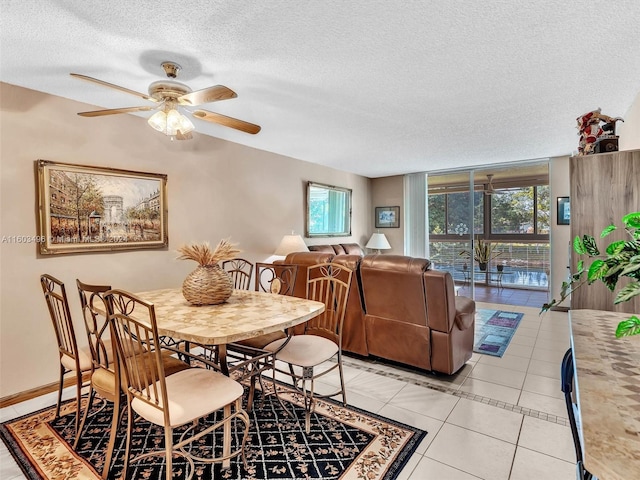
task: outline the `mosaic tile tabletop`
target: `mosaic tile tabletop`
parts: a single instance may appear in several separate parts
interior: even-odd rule
[[[216,345],[229,343],[284,329],[304,322],[324,312],[324,303],[293,297],[253,291],[235,290],[229,299],[224,304],[195,306],[187,302],[179,288],[135,293],[141,298],[154,304],[159,334],[182,340],[208,345]]]
[[[570,314],[574,357],[577,378],[576,387],[582,423],[584,457],[585,467],[601,480],[618,480],[640,479],[640,335],[631,337],[615,338],[615,328],[620,321],[628,318],[631,314],[591,310],[572,310]]]

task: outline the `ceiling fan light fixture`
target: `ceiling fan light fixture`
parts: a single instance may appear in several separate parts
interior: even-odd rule
[[[151,127],[160,132],[165,133],[167,121],[167,114],[163,111],[159,111],[154,114],[148,119],[148,123]]]
[[[157,112],[148,119],[148,124],[156,130],[168,136],[176,136],[179,130],[183,135],[192,132],[195,128],[192,122],[185,116],[175,109],[171,108],[166,111],[162,110]]]
[[[194,130],[195,128],[192,122],[185,116],[176,110],[172,108],[167,114],[166,120],[167,126],[167,132],[174,132],[172,133],[166,133],[169,135],[176,135],[179,130],[184,134],[188,133]]]

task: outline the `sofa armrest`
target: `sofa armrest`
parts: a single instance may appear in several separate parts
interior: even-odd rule
[[[461,296],[455,296],[455,303],[456,309],[455,324],[459,330],[465,330],[474,325],[476,308],[475,301],[467,297]]]

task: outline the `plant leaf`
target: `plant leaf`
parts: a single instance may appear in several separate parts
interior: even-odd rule
[[[596,280],[602,277],[607,272],[608,268],[607,264],[602,260],[597,259],[593,262],[589,268],[587,276],[589,283],[593,283]]]
[[[616,296],[614,300],[614,304],[618,304],[627,301],[632,298],[640,294],[640,282],[636,281],[630,283],[620,290]]]
[[[579,255],[583,255],[587,252],[582,241],[579,236],[574,237],[573,245],[574,251]]]
[[[630,273],[640,270],[640,260],[640,256],[636,256],[634,261],[630,261],[628,266],[621,271],[620,274],[622,276],[631,276]]]
[[[612,243],[608,245],[606,249],[606,253],[609,255],[616,255],[622,251],[625,247],[625,243],[628,243],[626,242],[621,240],[621,241],[612,242]]]
[[[577,265],[577,273],[580,273],[584,271],[584,260],[580,260]]]
[[[603,238],[604,238],[610,234],[612,232],[618,228],[614,225],[610,225],[604,229],[601,233],[600,237]]]
[[[600,252],[595,241],[594,237],[590,235],[583,235],[583,243],[586,253],[591,257],[600,255]]]
[[[619,323],[617,328],[615,334],[617,338],[634,335],[640,334],[640,318],[634,315],[628,319],[623,321]]]
[[[640,228],[640,212],[633,212],[626,215],[622,218],[622,221],[627,227],[632,228]]]

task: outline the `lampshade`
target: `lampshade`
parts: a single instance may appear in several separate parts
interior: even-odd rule
[[[379,250],[392,249],[385,235],[381,233],[373,233],[365,248],[373,249]]]
[[[274,254],[278,256],[285,256],[293,252],[303,252],[310,251],[300,235],[290,234],[292,235],[286,235],[284,236]]]
[[[186,134],[196,129],[190,120],[175,109],[169,107],[169,109],[158,111],[148,119],[148,123],[152,128],[168,136],[176,136],[179,132],[182,134]]]

